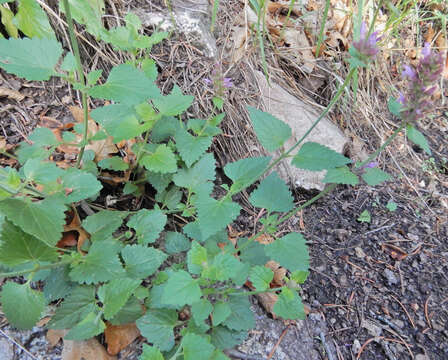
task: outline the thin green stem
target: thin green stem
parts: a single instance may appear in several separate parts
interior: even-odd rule
[[[330,0],[326,0],[323,16],[321,26],[317,43],[316,48],[316,55],[315,53],[316,58],[318,57],[320,52],[320,48],[322,44],[324,36],[324,32],[326,23],[328,17],[328,13],[330,5]]]
[[[230,296],[245,296],[258,294],[262,293],[266,293],[275,292],[280,290],[283,288],[268,288],[270,289],[263,290],[245,291],[240,291],[227,294]]]
[[[84,87],[86,85],[80,54],[78,43],[75,35],[74,26],[71,10],[68,0],[63,0],[63,3],[65,11],[68,27],[70,39],[76,62],[77,71],[78,78],[80,82]],[[83,137],[79,154],[77,160],[76,166],[79,167],[81,163],[87,143],[88,129],[88,116],[87,97],[87,93],[85,89],[81,90],[82,96],[83,117],[84,121],[84,130]]]
[[[41,270],[50,269],[68,264],[72,262],[71,258],[70,260],[66,260],[55,263],[44,265],[38,265],[31,269],[17,271],[5,273],[0,273],[0,278],[11,277],[19,276],[22,275],[39,271]]]

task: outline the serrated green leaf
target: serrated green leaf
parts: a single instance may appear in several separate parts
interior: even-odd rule
[[[100,334],[103,333],[106,327],[105,323],[102,320],[100,315],[96,312],[90,312],[87,316],[72,328],[70,330],[63,338],[67,340],[72,340],[79,341],[88,339]]]
[[[30,140],[36,145],[44,147],[58,145],[59,143],[54,134],[50,129],[43,127],[38,127],[33,130],[33,132],[29,135],[28,139]]]
[[[419,131],[412,125],[407,123],[406,128],[406,134],[409,140],[420,147],[429,155],[431,155],[431,151],[427,140],[423,134]]]
[[[250,280],[257,291],[263,291],[269,288],[270,284],[273,279],[274,274],[272,270],[266,267],[262,266],[256,266],[252,268],[251,269],[249,275],[249,280]]]
[[[89,95],[93,97],[98,98],[117,101],[129,106],[138,104],[148,99],[160,97],[160,91],[153,82],[148,79],[142,71],[128,64],[120,64],[122,65],[115,66],[110,73],[107,82],[103,85],[99,85],[92,87],[89,91]]]
[[[68,52],[64,57],[64,58],[61,65],[61,70],[68,72],[72,72],[76,71],[77,68],[76,59],[72,52]]]
[[[171,275],[166,283],[164,288],[164,292],[162,297],[162,301],[167,304],[177,305],[181,306],[186,304],[190,304],[190,305],[199,300],[202,294],[199,286],[196,279],[195,281],[186,271],[180,270]]]
[[[371,186],[375,186],[385,181],[391,180],[391,176],[387,173],[377,168],[366,168],[364,174],[362,174],[362,177],[367,184]]]
[[[288,212],[294,207],[293,198],[289,189],[285,182],[279,178],[276,172],[273,172],[262,181],[256,190],[252,192],[249,200],[254,207],[264,208],[271,212]]]
[[[162,251],[141,245],[126,245],[121,252],[121,254],[125,263],[125,269],[129,277],[139,279],[143,279],[154,274],[156,270],[160,267],[167,257]]]
[[[10,37],[14,38],[18,38],[19,36],[18,29],[14,23],[13,24],[14,13],[9,9],[5,7],[1,6],[0,5],[1,21],[3,25],[4,25],[5,29]]]
[[[43,160],[47,160],[51,154],[51,149],[44,148],[40,146],[36,145],[31,145],[25,142],[20,143],[19,149],[16,152],[20,164],[24,164],[27,160],[36,158],[37,159]]]
[[[90,313],[94,311],[96,307],[95,290],[95,286],[78,286],[70,294],[57,309],[47,326],[52,329],[64,329],[71,328],[81,321],[83,319]]]
[[[154,143],[159,143],[168,139],[174,136],[176,132],[181,126],[178,119],[170,116],[162,116],[162,118],[157,121],[154,125],[152,129],[151,136],[151,141]]]
[[[14,266],[29,262],[37,263],[46,261],[51,262],[57,260],[58,254],[56,250],[48,246],[44,243],[33,236],[23,232],[21,228],[15,225],[6,219],[3,223],[0,234],[0,263],[10,266]]]
[[[189,169],[181,169],[173,176],[173,180],[176,185],[182,187],[192,190],[196,188],[199,185],[215,180],[215,159],[212,153],[207,153]]]
[[[124,216],[127,214],[119,211],[106,210],[102,210],[97,213],[87,216],[82,222],[82,226],[91,236],[92,241],[102,240],[106,240],[110,238],[115,231],[119,228],[123,221]]]
[[[87,31],[97,38],[99,38],[104,32],[101,19],[104,12],[104,0],[69,0],[69,3],[73,19],[78,23],[86,26]],[[65,13],[64,5],[62,6],[63,2],[60,2],[60,9]]]
[[[65,298],[69,294],[70,294],[75,284],[70,280],[69,275],[69,268],[67,264],[66,266],[52,269],[45,281],[43,292],[47,302],[51,302],[60,299]]]
[[[67,203],[75,202],[97,195],[102,188],[102,184],[99,182],[95,176],[91,174],[81,170],[74,168],[68,168],[64,173],[62,177],[62,183],[64,187],[71,190],[69,194],[64,194],[63,200]]]
[[[228,303],[226,302],[217,302],[219,303],[215,303],[213,308],[212,315],[212,319],[213,325],[214,327],[220,324],[229,317],[231,313],[231,309]]]
[[[27,199],[12,198],[6,199],[0,202],[0,211],[13,223],[25,232],[34,236],[48,245],[53,247],[60,240],[63,227],[65,223],[65,213],[66,207],[59,200],[48,198],[40,201],[32,202]]]
[[[177,232],[167,232],[165,236],[165,248],[168,254],[175,254],[186,251],[190,249],[191,245],[190,241],[182,234]]]
[[[54,69],[62,53],[62,46],[54,39],[22,38],[24,39],[0,39],[0,67],[6,71],[28,80],[34,80],[38,81],[45,80],[49,80],[51,76],[55,75]]]
[[[200,299],[200,300],[192,304],[191,310],[192,314],[194,320],[198,325],[205,321],[211,313],[213,309],[213,307],[211,303],[206,299]]]
[[[30,288],[29,284],[18,284],[10,281],[2,286],[1,296],[0,296],[3,312],[6,316],[10,324],[19,329],[31,329],[39,320],[45,308],[45,300],[43,294],[40,292]]]
[[[191,242],[191,248],[187,254],[187,259],[188,269],[190,273],[198,275],[200,274],[204,266],[207,266],[207,250],[196,241]]]
[[[54,31],[50,25],[46,14],[35,0],[19,0],[18,12],[14,18],[13,23],[19,28],[22,33],[31,38],[54,39],[55,37]]]
[[[250,308],[250,303],[247,296],[230,296],[228,303],[231,309],[231,314],[222,324],[228,327],[229,329],[239,331],[252,329],[255,325],[254,315]]]
[[[300,284],[303,284],[306,280],[309,275],[309,271],[305,271],[299,270],[291,273],[290,279]]]
[[[155,81],[156,80],[158,75],[158,71],[156,62],[152,59],[147,59],[147,58],[142,61],[141,66],[142,69],[145,74],[151,81]]]
[[[177,163],[176,158],[172,150],[165,144],[162,144],[157,146],[156,150],[151,154],[143,156],[140,162],[147,170],[155,172],[164,173],[172,173],[176,172],[177,168]]]
[[[357,219],[357,221],[361,222],[365,222],[370,223],[371,221],[371,216],[369,211],[368,210],[364,210],[359,216]]]
[[[142,304],[140,302],[135,296],[131,296],[127,302],[119,311],[110,321],[114,325],[120,325],[132,323],[139,319],[143,314]]]
[[[219,349],[223,350],[230,349],[238,345],[242,344],[244,340],[248,337],[248,332],[244,330],[242,331],[234,331],[227,328],[223,326],[214,327],[211,333],[211,340],[212,344],[216,346]]]
[[[291,162],[296,167],[312,171],[318,171],[336,168],[342,166],[351,162],[351,160],[326,146],[313,142],[306,142],[300,149]]]
[[[174,86],[171,94],[154,99],[153,100],[154,105],[159,111],[162,115],[169,116],[173,116],[180,115],[190,107],[194,99],[194,96],[188,95],[183,95],[181,90],[178,86]]]
[[[215,256],[211,265],[211,266],[204,268],[202,272],[202,277],[207,278],[212,280],[223,281],[227,280],[234,277],[237,273],[240,268],[240,262],[232,255],[228,253],[220,253]]]
[[[276,303],[274,304],[273,311],[276,315],[281,317],[284,319],[305,319],[306,315],[305,314],[304,308],[300,298],[295,290],[292,290],[286,287],[283,287],[281,292]]]
[[[232,163],[228,163],[224,168],[224,172],[233,182],[230,190],[232,193],[236,193],[254,183],[263,173],[266,169],[269,164],[271,157],[259,157],[255,158],[248,158],[242,159]]]
[[[136,321],[137,326],[141,333],[148,341],[158,347],[162,351],[170,351],[174,345],[174,335],[173,330],[177,323],[177,313],[175,310],[165,309],[149,309],[144,316]]]
[[[207,137],[200,137],[194,136],[190,134],[182,128],[177,130],[175,136],[176,146],[183,161],[186,163],[187,167],[191,167],[192,164],[201,157],[210,146],[212,142],[213,138],[211,136]]]
[[[248,263],[252,265],[259,265],[263,266],[265,264],[270,260],[265,254],[265,245],[260,243],[256,241],[252,241],[248,246],[240,250],[240,257],[241,261]],[[238,240],[242,242],[240,244],[244,244],[247,238],[242,238]]]
[[[397,207],[398,207],[396,203],[393,201],[391,200],[390,199],[386,205],[386,208],[391,212],[392,212],[396,211]]]
[[[403,105],[394,98],[392,97],[390,97],[388,101],[388,108],[391,113],[395,116],[399,118],[401,118],[401,113],[403,106]]]
[[[290,138],[292,134],[291,128],[287,124],[270,114],[249,106],[247,106],[248,111],[253,125],[253,127],[258,139],[262,145],[267,151],[272,152],[283,146],[286,140]]]
[[[187,333],[187,334],[182,341],[184,360],[209,360],[215,348],[212,344],[203,337],[192,333]]]
[[[140,135],[145,129],[145,125],[140,125],[133,107],[125,104],[113,104],[94,109],[90,112],[90,116],[104,128],[109,135],[113,137],[115,143],[125,140],[134,138]]]
[[[142,209],[132,216],[128,222],[127,221],[127,226],[134,229],[136,233],[139,243],[145,244],[152,243],[156,240],[161,232],[164,228],[167,220],[167,216],[159,209],[150,210]]]
[[[200,197],[195,204],[197,208],[199,224],[202,235],[205,239],[215,234],[236,219],[240,212],[241,208],[238,204],[233,202],[231,199],[223,200],[216,200],[208,196]]]
[[[74,281],[81,283],[94,284],[111,280],[117,277],[123,276],[125,272],[118,257],[118,253],[120,249],[120,245],[115,241],[95,241],[90,248],[88,254],[84,256],[81,263],[71,265],[70,278]]]
[[[164,358],[162,354],[158,348],[151,346],[147,344],[143,344],[143,353],[140,355],[139,360],[164,360]]]
[[[117,314],[119,310],[123,307],[130,297],[133,291],[140,285],[141,281],[137,279],[123,278],[112,279],[112,280],[103,286],[104,290],[104,319],[109,320]]]
[[[86,77],[88,85],[93,85],[97,83],[97,82],[100,78],[102,74],[102,69],[97,69],[99,70],[93,70],[88,73]]]
[[[322,182],[325,183],[333,183],[340,184],[355,185],[359,183],[359,179],[358,176],[351,172],[347,166],[343,166],[337,168],[329,169],[326,174]]]
[[[123,171],[128,169],[129,168],[129,164],[125,162],[122,158],[115,156],[111,156],[113,157],[106,158],[98,162],[99,166],[104,169],[108,169],[116,171]]]
[[[51,162],[42,161],[38,159],[30,159],[26,161],[23,167],[24,174],[27,180],[34,181],[41,184],[44,184],[56,181],[60,177],[64,174],[63,170],[55,165],[55,163]]]
[[[301,270],[304,271],[308,271],[309,265],[309,255],[305,239],[300,233],[290,233],[276,240],[270,244],[265,245],[265,252],[268,257],[281,265],[291,271]]]
[[[183,204],[181,204],[181,200],[183,195],[183,193],[178,186],[173,186],[167,191],[162,192],[164,193],[157,193],[156,198],[155,198],[157,202],[161,202],[163,204],[163,208],[167,208],[170,210],[175,210],[179,208],[179,206],[183,206]]]
[[[163,301],[164,291],[166,284],[166,282],[159,285],[155,285],[151,288],[149,296],[146,300],[146,304],[147,308],[156,309],[178,309],[181,307],[179,306],[171,305],[167,304]]]

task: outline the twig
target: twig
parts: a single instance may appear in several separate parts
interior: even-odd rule
[[[432,328],[432,324],[428,314],[428,304],[430,297],[429,295],[425,303],[424,308],[425,318],[428,324],[429,328]]]
[[[326,353],[328,357],[328,360],[335,360],[333,353],[329,346],[329,345],[325,340],[325,336],[323,332],[321,331],[319,335],[322,343],[323,343]]]
[[[0,331],[1,335],[5,337],[7,339],[13,343],[23,351],[34,360],[39,360],[31,353],[19,343],[15,341],[15,339],[11,337],[0,329]]]
[[[231,356],[239,359],[248,360],[264,360],[262,356],[256,355],[246,354],[234,349],[230,349],[223,351],[229,356]]]
[[[404,306],[395,296],[391,294],[391,296],[402,308],[406,314],[413,328],[415,329],[416,327],[410,315]]]
[[[360,357],[366,346],[373,341],[377,341],[384,338],[385,337],[375,337],[368,339],[361,347],[357,355],[356,360],[358,360]]]
[[[290,326],[289,324],[283,331],[278,340],[269,354],[267,358],[267,360],[270,360],[275,353],[284,336],[285,336]]]

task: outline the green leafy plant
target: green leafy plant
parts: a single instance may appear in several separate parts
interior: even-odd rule
[[[366,167],[406,125],[405,120],[384,144],[364,162],[355,165],[348,158],[322,145],[303,140],[337,101],[353,75],[357,65],[365,66],[368,59],[360,42],[348,77],[326,109],[301,139],[289,149],[281,150],[292,134],[290,127],[266,112],[248,107],[255,133],[268,153],[279,149],[281,153],[275,160],[268,156],[242,159],[225,165],[224,173],[232,182],[219,199],[213,196],[216,174],[215,158],[208,150],[225,114],[220,114],[207,119],[189,119],[183,122],[181,116],[195,100],[192,96],[184,95],[177,86],[164,96],[154,83],[157,73],[155,64],[135,49],[150,48],[156,38],[139,35],[140,24],[134,16],[126,16],[126,27],[105,31],[96,12],[86,10],[89,2],[64,0],[64,6],[74,51],[64,54],[61,45],[53,38],[0,39],[0,68],[28,80],[47,80],[54,76],[64,79],[83,94],[84,126],[75,128],[82,140],[71,137],[59,141],[49,129],[36,128],[29,137],[30,143],[22,142],[15,155],[2,150],[2,154],[18,159],[19,169],[8,167],[0,168],[0,264],[5,271],[0,278],[23,276],[26,282],[8,281],[2,288],[0,299],[3,311],[12,325],[21,329],[31,328],[42,316],[48,304],[57,302],[58,306],[47,326],[52,329],[69,329],[64,339],[83,340],[103,333],[108,323],[117,325],[135,322],[141,333],[152,346],[145,345],[141,359],[199,359],[226,359],[222,351],[242,342],[255,324],[248,296],[272,291],[279,297],[272,310],[283,319],[303,319],[305,314],[300,295],[300,284],[306,281],[310,261],[305,239],[299,232],[278,236],[279,225],[335,188],[337,184],[356,185],[361,179],[357,172],[364,171],[362,177],[369,185],[389,179],[384,172],[369,174]],[[96,166],[117,171],[131,170],[132,176],[123,189],[126,194],[139,196],[139,184],[150,184],[156,194],[151,206],[135,211],[101,210],[82,219],[81,226],[90,235],[79,248],[61,247],[60,242],[67,216],[75,214],[80,203],[88,206],[98,199],[103,186]],[[113,67],[104,83],[98,84],[101,73],[94,69],[84,77],[77,42],[74,35],[71,7],[75,10],[73,18],[98,37],[129,53],[131,61]],[[291,156],[293,166],[312,171],[327,171],[324,181],[330,185],[323,191],[297,208],[287,186],[274,171],[264,177],[279,162]],[[241,207],[232,197],[261,180],[248,199],[254,207],[267,210],[255,235],[232,243],[227,236],[226,227],[240,215]],[[129,165],[116,155],[96,163],[85,147],[105,139],[116,143],[132,139],[135,162]],[[79,148],[76,166],[66,169],[58,168],[49,158],[56,148],[65,143]],[[89,114],[102,130],[93,135],[88,130],[87,96],[98,99],[111,100],[112,104],[96,108]],[[264,266],[271,259],[288,270],[281,286],[271,288],[272,270]],[[172,228],[173,215],[186,219],[184,226]],[[259,237],[268,234],[275,240],[267,245],[258,242]],[[249,292],[241,287],[249,282],[252,286]]]

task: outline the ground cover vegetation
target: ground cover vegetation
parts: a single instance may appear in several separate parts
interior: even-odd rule
[[[2,287],[0,298],[2,309],[11,324],[20,329],[32,328],[52,308],[48,329],[67,329],[64,339],[81,341],[102,334],[108,326],[134,323],[150,345],[144,344],[142,359],[226,359],[223,351],[242,342],[255,323],[247,296],[271,292],[279,295],[272,312],[282,319],[304,319],[305,311],[300,297],[301,285],[308,279],[309,255],[305,238],[298,231],[277,237],[278,226],[340,185],[355,186],[363,182],[373,187],[391,178],[374,160],[399,133],[405,131],[408,139],[430,154],[428,142],[417,128],[419,119],[426,115],[443,69],[443,58],[426,43],[417,66],[405,66],[402,75],[409,85],[397,99],[388,99],[389,110],[400,124],[389,138],[364,161],[356,162],[320,144],[306,141],[307,136],[332,108],[348,88],[352,88],[360,70],[368,67],[378,54],[381,35],[359,18],[347,61],[349,73],[328,105],[312,126],[295,145],[287,149],[282,146],[291,136],[291,128],[277,118],[254,107],[248,107],[254,133],[267,152],[281,151],[277,158],[266,156],[242,159],[225,165],[224,171],[232,185],[220,185],[220,197],[215,193],[216,161],[209,149],[225,116],[222,111],[226,88],[232,85],[219,66],[207,82],[215,88],[215,113],[204,119],[188,118],[185,114],[195,99],[175,86],[167,95],[156,86],[157,66],[148,56],[152,47],[169,36],[167,32],[155,32],[150,36],[143,34],[140,19],[130,12],[126,17],[126,25],[110,29],[103,27],[101,2],[96,6],[84,1],[65,0],[59,5],[66,16],[72,51],[62,48],[38,2],[21,0],[18,14],[13,18],[6,7],[1,6],[10,37],[0,40],[0,67],[5,71],[30,81],[47,81],[57,76],[81,93],[82,121],[59,137],[47,127],[37,127],[13,154],[1,148],[3,156],[17,160],[20,166],[0,168],[0,278],[11,278]],[[96,38],[127,54],[127,61],[112,68],[102,82],[102,71],[93,69],[85,75],[72,20],[83,26]],[[104,194],[104,171],[124,174],[126,180],[123,193],[137,198],[149,183],[156,191],[153,207],[134,211],[99,210],[91,203]],[[272,169],[297,149],[291,163],[298,168],[314,171],[326,170],[326,189],[297,207],[289,188]],[[232,242],[225,229],[239,216],[241,206],[232,198],[255,184],[249,200],[253,207],[267,210],[259,220],[258,233]],[[79,149],[72,166],[63,166],[55,161],[53,155],[62,145]],[[275,272],[264,265],[271,259],[287,270],[280,286],[272,286]],[[73,228],[82,228],[86,234],[74,244],[65,235]],[[100,156],[102,149],[119,145],[126,150],[112,156]],[[187,220],[183,227],[172,227],[170,221],[175,215]],[[89,111],[88,98],[104,100],[105,104]],[[266,4],[252,1],[260,20]],[[264,38],[262,25],[256,29],[262,49]],[[265,234],[275,239],[268,243],[258,241]],[[79,218],[79,207],[88,213],[84,219]]]

